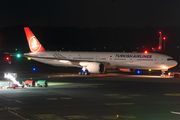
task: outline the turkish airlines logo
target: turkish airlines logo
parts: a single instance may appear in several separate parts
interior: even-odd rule
[[[33,36],[29,39],[29,43],[30,49],[32,52],[38,52],[40,50],[41,46],[41,45],[38,40],[37,40],[35,36]]]

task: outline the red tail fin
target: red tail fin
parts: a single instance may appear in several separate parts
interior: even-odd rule
[[[31,31],[28,27],[24,27],[24,29],[27,39],[29,46],[30,49],[32,53],[45,51],[45,50],[42,46],[38,40]]]

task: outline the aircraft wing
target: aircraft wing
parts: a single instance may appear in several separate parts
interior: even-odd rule
[[[99,61],[90,60],[78,59],[72,59],[62,58],[48,57],[41,57],[33,56],[29,55],[31,56],[27,55],[23,55],[26,57],[34,58],[43,59],[48,59],[57,60],[61,60],[73,62],[93,62],[102,63],[111,64],[109,62]]]

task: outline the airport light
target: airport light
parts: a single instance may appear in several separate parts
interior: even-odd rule
[[[22,56],[19,54],[15,55],[19,58]]]
[[[166,40],[166,37],[163,37],[163,40]]]
[[[34,66],[32,70],[35,71],[36,71],[36,68]]]
[[[163,37],[164,45],[164,52],[165,50],[165,43],[166,37]]]
[[[146,50],[143,52],[146,54],[149,52]]]
[[[162,48],[162,33],[163,32],[159,31],[160,36],[159,37],[159,48],[158,48],[160,52]]]
[[[6,60],[9,61],[11,59],[8,57],[6,57]]]

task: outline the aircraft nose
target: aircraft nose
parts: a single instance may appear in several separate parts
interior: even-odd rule
[[[172,61],[171,61],[170,65],[169,63],[170,67],[175,67],[178,63],[178,62],[174,60]]]
[[[179,63],[176,61],[174,61],[175,66]]]

